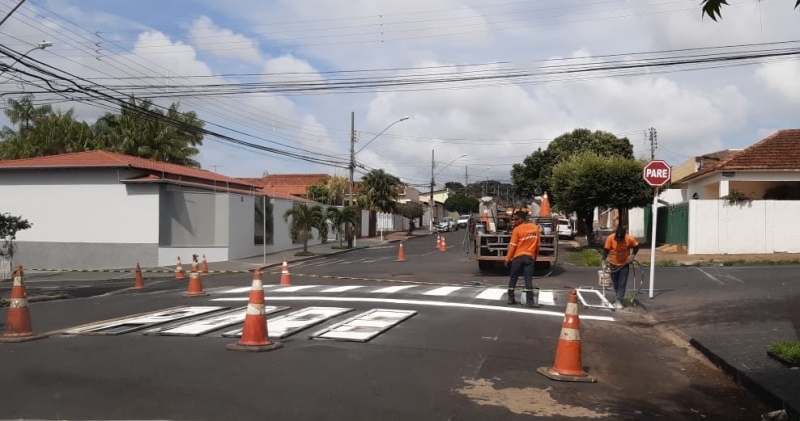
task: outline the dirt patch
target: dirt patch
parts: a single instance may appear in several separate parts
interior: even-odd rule
[[[478,405],[488,405],[504,407],[516,414],[526,414],[540,417],[563,416],[570,418],[605,418],[614,415],[610,413],[597,411],[583,407],[564,405],[557,402],[551,397],[549,387],[544,389],[534,388],[514,388],[496,389],[490,380],[483,379],[465,380],[466,386],[456,391],[461,394],[466,396]]]

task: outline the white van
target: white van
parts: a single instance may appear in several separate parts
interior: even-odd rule
[[[570,239],[570,240],[574,239],[574,232],[572,227],[571,220],[562,218],[558,220],[558,233],[559,237],[566,237]]]

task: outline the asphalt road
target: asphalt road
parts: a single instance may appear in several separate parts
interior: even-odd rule
[[[638,308],[615,311],[581,307],[582,364],[598,383],[555,382],[535,372],[538,367],[552,366],[565,308],[563,299],[535,311],[504,305],[505,297],[479,298],[489,290],[506,285],[506,274],[479,273],[477,264],[457,249],[461,232],[447,233],[448,252],[435,251],[435,236],[404,242],[407,262],[396,262],[396,243],[292,265],[292,285],[307,288],[281,293],[278,271],[265,273],[267,305],[292,307],[269,318],[275,321],[281,314],[314,306],[350,307],[353,311],[282,339],[285,347],[268,353],[227,352],[225,346],[236,339],[221,337],[222,329],[195,337],[144,335],[141,330],[117,335],[55,335],[41,340],[16,344],[0,344],[0,419],[115,419],[256,420],[264,419],[319,420],[379,419],[383,420],[588,419],[641,420],[756,420],[768,409],[705,361],[682,340]],[[103,294],[84,298],[31,303],[31,313],[37,334],[109,319],[185,305],[237,307],[244,305],[251,279],[248,273],[203,277],[208,297],[183,298],[186,282],[154,278],[143,293],[124,289],[130,283],[78,278],[68,282],[74,289],[95,288]],[[309,334],[357,313],[376,308],[416,311],[415,315],[365,343],[309,339]],[[564,266],[551,277],[536,280],[541,287],[559,289],[596,284],[595,269]],[[711,279],[699,272],[665,271],[664,277]],[[50,278],[30,288],[57,289],[59,280]],[[667,289],[658,292],[668,298]]]

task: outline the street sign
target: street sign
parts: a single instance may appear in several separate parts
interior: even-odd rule
[[[664,160],[652,160],[645,165],[643,169],[643,179],[652,187],[660,187],[666,184],[670,180],[671,174],[671,168]]]

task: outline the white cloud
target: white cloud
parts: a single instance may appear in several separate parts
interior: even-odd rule
[[[756,69],[755,73],[756,79],[764,85],[769,91],[774,93],[779,98],[787,102],[790,107],[797,107],[800,103],[800,78],[797,77],[800,75],[800,63],[796,59],[791,61],[784,61],[765,64]]]
[[[244,61],[250,63],[259,63],[262,59],[258,46],[256,41],[244,35],[235,33],[231,30],[222,28],[214,24],[212,20],[207,16],[203,16],[193,22],[189,29],[189,41],[199,50],[207,52],[221,58]]]

